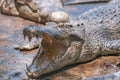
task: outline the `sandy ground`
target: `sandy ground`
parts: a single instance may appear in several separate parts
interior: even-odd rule
[[[28,79],[25,73],[26,69],[26,64],[30,65],[33,58],[36,54],[37,53],[37,49],[30,51],[19,51],[14,49],[14,45],[15,46],[20,43],[26,42],[28,41],[24,41],[22,33],[22,30],[26,25],[35,24],[35,23],[21,19],[22,18],[8,16],[2,15],[0,13],[0,80],[31,80],[29,79]],[[54,75],[44,80],[77,80],[82,78],[84,79],[89,77],[93,77],[112,73],[117,71],[120,70],[120,68],[118,67],[114,67],[114,64],[118,61],[118,57],[116,56],[111,56],[107,57],[102,57],[98,58],[95,60],[91,62],[85,64],[81,64],[76,67],[66,70]],[[74,7],[73,9],[77,11],[76,7],[75,9]],[[75,15],[78,14],[76,11]],[[70,12],[72,11],[67,10]]]
[[[26,21],[22,21],[22,19],[18,18],[16,18],[8,16],[0,15],[0,80],[22,80],[27,78],[25,74],[25,65],[31,63],[31,61],[37,50],[28,52],[21,52],[17,50],[14,50],[14,46],[15,46],[20,43],[23,42],[22,30],[24,27],[26,23],[26,25],[29,24],[33,24],[32,22]]]

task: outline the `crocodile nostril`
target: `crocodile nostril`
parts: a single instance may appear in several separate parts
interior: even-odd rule
[[[33,72],[27,72],[27,75],[30,77],[34,77],[35,75],[35,73]]]
[[[26,73],[28,77],[33,77],[34,75],[34,73],[30,71],[29,67],[26,65],[26,68],[27,72]]]

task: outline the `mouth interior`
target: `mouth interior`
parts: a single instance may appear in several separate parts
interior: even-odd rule
[[[47,59],[48,62],[49,61],[53,60],[54,56],[55,57],[59,58],[62,57],[71,45],[70,46],[71,42],[69,42],[68,38],[67,40],[63,40],[62,42],[62,40],[47,38],[45,36],[41,42],[41,46],[43,47],[43,50],[40,56],[37,56],[36,59],[33,60],[36,60],[36,61],[41,63],[38,63],[37,62],[37,66],[39,66],[45,63]],[[54,71],[54,69],[50,71],[47,72],[47,71],[41,75],[39,76],[34,77],[34,78],[38,78],[39,79],[48,77],[58,73],[71,68],[76,66],[80,64],[78,63],[72,63],[67,65],[66,65],[58,69],[55,69]],[[52,40],[52,44],[50,44],[50,39]],[[44,61],[43,61],[43,57],[44,57]],[[40,60],[38,61],[37,60],[37,59]],[[42,61],[42,62],[41,62],[41,59]],[[34,64],[34,61],[33,62]]]
[[[43,48],[42,52],[39,56],[39,52],[37,55],[33,60],[33,64],[35,62],[37,62],[37,66],[41,66],[40,65],[42,66],[42,64],[46,64],[46,62],[48,62],[52,60],[53,60],[54,57],[62,57],[66,51],[69,46],[67,45],[69,45],[66,40],[60,41],[62,40],[52,39],[52,43],[51,44],[49,39],[44,38],[43,40],[42,38],[41,45]],[[51,75],[51,73],[54,74],[54,71],[51,71],[49,74],[49,72],[37,77],[32,76],[34,77],[32,78],[44,78]],[[60,71],[55,71],[55,73],[58,73]]]

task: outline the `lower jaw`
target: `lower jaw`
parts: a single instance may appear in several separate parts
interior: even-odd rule
[[[53,70],[50,72],[43,74],[40,75],[38,71],[38,75],[37,73],[36,76],[32,77],[32,79],[45,79],[53,75],[66,70],[77,66],[81,63],[77,63],[73,64],[67,65],[57,70]]]

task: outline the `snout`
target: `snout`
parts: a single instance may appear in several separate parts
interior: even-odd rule
[[[34,79],[42,78],[48,74],[50,72],[54,70],[55,69],[51,66],[53,65],[49,65],[51,64],[46,62],[46,64],[42,64],[40,68],[39,65],[37,68],[35,64],[30,65],[32,66],[26,67],[26,71],[27,70],[26,74],[29,78]]]
[[[28,72],[26,73],[28,77],[33,78],[37,75],[33,72]]]
[[[36,67],[32,66],[27,67],[26,65],[26,71],[27,69],[26,75],[30,78],[36,78],[37,76],[37,71],[38,73],[37,69],[38,70]]]

